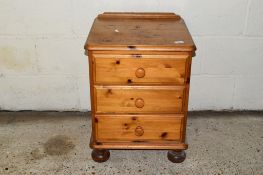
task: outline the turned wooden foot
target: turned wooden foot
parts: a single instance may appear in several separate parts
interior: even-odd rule
[[[168,152],[167,156],[170,161],[174,163],[180,163],[184,161],[186,157],[186,154],[184,150],[172,150],[168,151]]]
[[[92,152],[91,157],[92,155],[92,159],[96,162],[97,162],[101,163],[104,162],[108,160],[110,156],[110,154],[109,150],[100,150],[94,149]]]

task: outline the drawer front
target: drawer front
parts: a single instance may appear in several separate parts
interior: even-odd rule
[[[182,112],[184,95],[184,87],[166,86],[95,86],[94,90],[96,98],[96,113],[178,113]]]
[[[183,115],[123,115],[99,115],[95,117],[96,136],[96,140],[100,142],[119,141],[156,141],[160,140],[173,141],[181,141],[181,133],[183,129]]]
[[[188,56],[187,54],[175,55],[119,55],[110,55],[94,54],[95,70],[95,83],[100,84],[172,84],[181,85],[185,83],[186,69],[186,61]]]

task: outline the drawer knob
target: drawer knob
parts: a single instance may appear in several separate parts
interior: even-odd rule
[[[135,105],[137,108],[141,108],[144,107],[144,100],[141,98],[137,98],[135,101]]]
[[[135,135],[138,136],[142,136],[144,133],[144,131],[142,127],[141,126],[137,126],[135,129]]]
[[[145,75],[145,70],[142,68],[138,68],[135,73],[136,77],[139,78],[143,78]]]

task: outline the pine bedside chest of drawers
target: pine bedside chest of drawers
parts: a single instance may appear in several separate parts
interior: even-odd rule
[[[110,156],[109,150],[114,149],[146,149],[169,150],[167,155],[169,160],[175,163],[179,163],[185,160],[185,151],[188,146],[186,142],[186,127],[191,66],[192,57],[195,52],[195,45],[182,18],[174,13],[115,13],[109,12],[98,15],[94,22],[84,47],[89,59],[90,83],[92,118],[92,130],[90,146],[93,150],[91,155],[94,161],[99,162],[103,162],[108,160]]]

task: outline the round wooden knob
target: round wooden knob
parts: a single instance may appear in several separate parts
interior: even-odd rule
[[[144,100],[141,98],[137,98],[135,101],[135,105],[137,108],[141,108],[144,107]]]
[[[145,70],[142,68],[138,68],[135,73],[136,77],[139,78],[143,78],[145,75]]]
[[[142,127],[141,126],[137,126],[135,129],[135,135],[138,136],[142,136],[144,133],[144,131]]]

